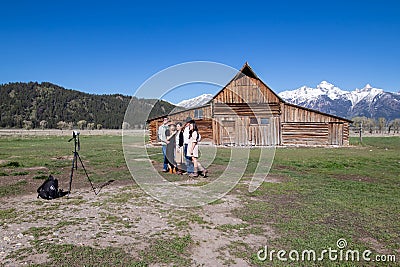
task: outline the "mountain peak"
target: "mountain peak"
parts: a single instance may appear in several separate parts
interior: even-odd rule
[[[364,88],[365,89],[372,89],[373,87],[368,83],[367,83]]]
[[[333,84],[328,82],[329,81],[324,80],[322,81],[321,81],[319,85],[316,86],[318,87],[320,87],[325,88],[327,87],[330,88],[335,86]]]
[[[213,96],[212,94],[203,94],[201,95],[190,99],[184,100],[176,104],[178,106],[186,108],[193,108],[199,106],[201,106],[205,104],[211,100]]]

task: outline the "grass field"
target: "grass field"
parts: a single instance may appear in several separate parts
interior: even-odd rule
[[[126,167],[119,136],[81,136],[81,155],[91,178],[98,184],[113,179],[119,181],[122,185],[113,190],[107,189],[96,198],[89,196],[58,200],[48,202],[31,199],[35,204],[30,207],[12,207],[10,200],[20,198],[28,202],[31,195],[44,178],[52,174],[65,185],[68,180],[73,146],[68,137],[54,137],[0,138],[0,214],[1,246],[4,251],[2,261],[10,265],[23,262],[34,263],[38,266],[52,266],[52,260],[58,266],[98,266],[102,265],[123,266],[168,265],[214,265],[287,266],[289,262],[293,266],[392,266],[397,263],[361,262],[338,260],[311,261],[285,262],[278,260],[275,252],[273,260],[259,261],[256,253],[266,245],[271,250],[314,250],[318,252],[328,248],[337,249],[336,241],[343,237],[347,242],[347,249],[363,251],[367,249],[372,251],[371,258],[378,254],[396,256],[396,262],[400,260],[400,137],[376,137],[364,138],[362,145],[357,143],[357,139],[351,139],[352,146],[348,148],[278,148],[270,174],[274,182],[264,182],[256,192],[248,193],[247,184],[256,165],[258,150],[253,148],[244,179],[224,198],[204,207],[183,209],[162,205],[148,198],[134,183]],[[96,208],[98,218],[103,222],[99,230],[86,232],[94,235],[92,243],[66,241],[50,246],[55,241],[49,241],[49,229],[35,223],[32,218],[24,235],[33,237],[26,245],[5,249],[15,243],[4,240],[11,230],[21,227],[23,219],[28,214],[34,218],[34,206],[50,208],[55,212],[69,203],[77,210],[73,220],[68,223],[57,222],[53,225],[62,233],[68,233],[73,228],[78,230],[85,221],[85,210]],[[140,212],[125,220],[122,210],[133,207],[150,208],[161,214],[158,220],[150,221],[156,225],[164,221],[173,228],[166,229],[151,228],[147,234],[134,231],[145,215]],[[217,157],[209,168],[211,180],[221,173],[229,160],[229,149],[218,149]],[[79,169],[73,185],[87,191],[88,183]],[[148,148],[152,160],[159,166],[162,159],[159,148]],[[121,228],[126,239],[110,242],[109,232],[117,233]],[[165,174],[168,180],[176,182],[184,181],[187,177]],[[135,239],[147,242],[146,246],[135,244]],[[200,253],[209,248],[210,259]],[[46,255],[44,259],[37,259],[33,254]],[[205,184],[208,180],[198,179],[198,185]],[[134,253],[127,249],[127,245],[136,248]],[[214,219],[224,216],[230,220]],[[211,232],[215,236],[206,236]]]

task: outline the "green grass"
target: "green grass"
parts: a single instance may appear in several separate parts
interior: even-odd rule
[[[188,250],[193,241],[190,235],[186,235],[182,237],[176,237],[169,239],[157,239],[152,242],[149,248],[146,249],[140,253],[140,256],[146,264],[154,264],[158,263],[168,264],[172,264],[172,266],[189,266],[190,262],[189,258],[190,254]]]
[[[20,180],[15,183],[10,185],[6,185],[0,186],[0,197],[2,197],[12,195],[17,195],[22,194],[22,188],[28,183],[24,180]]]
[[[0,158],[8,161],[0,167],[0,176],[5,176],[10,175],[9,168],[13,168],[14,172],[12,175],[22,175],[23,170],[17,170],[22,166],[26,168],[35,167],[48,167],[48,173],[37,173],[36,178],[41,179],[46,175],[51,174],[62,174],[61,170],[69,172],[71,164],[71,159],[73,148],[73,143],[68,141],[70,137],[64,136],[52,136],[48,137],[0,137]],[[79,153],[88,172],[91,179],[95,182],[104,182],[111,179],[118,180],[132,179],[126,166],[123,154],[121,136],[81,136],[81,149]],[[78,163],[78,175],[84,175],[82,167]]]
[[[189,250],[190,246],[193,242],[190,235],[186,235],[182,237],[178,236],[166,239],[162,238],[151,240],[148,247],[138,252],[138,257],[134,257],[129,253],[130,247],[129,245],[124,248],[116,247],[96,248],[89,246],[78,246],[71,244],[59,244],[49,243],[44,240],[34,240],[34,248],[23,248],[12,252],[7,258],[16,258],[23,260],[33,253],[35,249],[40,254],[44,253],[48,254],[48,260],[46,263],[29,266],[39,266],[43,267],[50,266],[145,266],[162,264],[170,266],[187,266],[190,264],[189,255]],[[41,236],[49,234],[49,228],[44,227],[38,228],[31,228],[24,234],[32,234],[36,239]]]
[[[145,262],[135,259],[121,248],[112,247],[102,248],[96,248],[88,246],[78,246],[70,244],[62,244],[43,243],[39,244],[36,244],[35,248],[38,253],[44,253],[48,254],[49,261],[43,264],[29,265],[32,266],[44,267],[51,266],[133,266],[148,266]],[[12,253],[8,258],[18,258],[22,260],[28,257],[33,252],[31,247],[27,249],[20,249]]]
[[[40,174],[42,175],[36,175],[32,178],[35,179],[41,180],[45,180],[49,177],[46,175]]]
[[[14,207],[9,209],[0,209],[0,226],[4,225],[4,223],[6,223],[11,220],[16,218],[19,214]]]
[[[274,164],[271,170],[271,175],[279,175],[287,177],[290,181],[282,183],[264,183],[255,193],[249,193],[242,187],[242,193],[247,195],[247,204],[235,210],[234,214],[251,225],[263,225],[267,222],[275,227],[280,237],[270,242],[270,246],[275,249],[321,249],[336,246],[336,241],[340,238],[345,238],[352,249],[374,249],[364,238],[371,238],[393,253],[400,248],[400,223],[398,219],[400,212],[400,137],[392,137],[388,138],[365,138],[362,147],[328,149],[322,148],[277,148]],[[351,139],[352,144],[357,140]],[[253,171],[248,168],[247,172]]]
[[[351,138],[350,143],[354,146],[345,148],[277,148],[270,175],[283,178],[281,183],[263,183],[260,188],[253,193],[249,193],[246,183],[239,184],[230,194],[237,194],[243,205],[236,207],[230,215],[241,219],[244,223],[220,225],[217,229],[227,234],[238,232],[245,239],[247,234],[262,235],[267,236],[269,249],[297,250],[310,249],[321,250],[330,247],[335,248],[337,239],[343,238],[347,239],[349,249],[371,249],[375,254],[378,247],[395,255],[400,248],[400,223],[398,219],[400,212],[400,137],[372,137],[363,139],[363,143],[359,144],[357,138]],[[61,245],[50,245],[45,242],[42,250],[49,254],[49,260],[54,260],[58,265],[81,266],[107,265],[120,266],[140,266],[161,264],[179,266],[190,265],[190,249],[194,244],[190,235],[159,239],[151,238],[149,247],[138,253],[138,258],[134,258],[122,248],[96,248],[85,246]],[[30,137],[28,138],[0,138],[0,158],[9,162],[0,166],[0,178],[19,173],[23,176],[24,168],[43,166],[47,167],[50,173],[56,173],[62,168],[69,170],[71,162],[64,157],[71,155],[72,144],[67,142],[68,137]],[[80,153],[89,174],[96,182],[112,179],[132,179],[126,167],[122,151],[121,136],[82,136],[81,140],[82,146]],[[289,262],[259,262],[256,256],[257,250],[267,244],[253,244],[256,249],[246,243],[234,241],[225,247],[231,254],[255,265],[287,266]],[[178,209],[168,215],[169,222],[175,225],[179,232],[187,232],[192,224],[208,225],[199,214],[200,209],[182,210]],[[119,195],[111,196],[103,203],[92,203],[105,208],[109,204],[123,205],[130,201],[138,201],[138,195],[128,190],[122,190]],[[209,174],[214,177],[223,172],[224,168],[229,161],[230,149],[217,149],[217,155],[209,170],[216,169]],[[0,196],[17,195],[28,182],[21,180],[9,185],[0,187]],[[257,165],[257,160],[260,150],[252,148],[245,174],[245,180],[249,178]],[[123,218],[105,214],[103,219],[110,224],[124,226]],[[151,159],[161,163],[162,155],[159,148],[148,148]],[[36,237],[46,235],[50,229],[43,228],[32,228],[28,231]],[[18,216],[11,209],[0,212],[1,221],[7,221],[6,216]],[[347,266],[345,262],[323,262],[323,266]],[[183,176],[164,174],[170,180],[188,179]],[[273,238],[262,232],[271,227],[274,231]],[[305,262],[290,262],[290,266],[302,266]],[[306,262],[308,266],[317,266],[322,263]],[[216,200],[213,205],[224,204],[222,200]],[[366,264],[354,262],[348,266]],[[46,174],[36,172],[37,176]],[[374,240],[375,245],[367,241]]]

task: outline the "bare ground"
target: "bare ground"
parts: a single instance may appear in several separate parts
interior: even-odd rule
[[[0,198],[1,210],[10,212],[10,216],[4,216],[0,221],[0,262],[7,266],[16,266],[28,264],[38,264],[47,262],[49,255],[35,250],[35,243],[73,244],[79,246],[88,246],[97,248],[116,247],[122,248],[133,257],[139,257],[138,252],[144,250],[154,239],[190,235],[194,243],[190,247],[190,261],[192,266],[247,266],[252,265],[247,258],[241,258],[231,253],[233,246],[239,244],[247,247],[252,253],[256,253],[258,249],[276,237],[274,230],[267,224],[263,227],[262,233],[253,234],[250,227],[232,214],[232,210],[242,205],[242,200],[232,192],[216,203],[196,208],[177,208],[157,201],[148,196],[132,181],[115,181],[111,185],[104,187],[99,195],[95,196],[85,179],[77,179],[74,183],[73,191],[69,198],[65,197],[49,201],[38,199],[35,190],[43,180],[26,179],[30,182],[24,186],[22,195]],[[271,182],[279,182],[279,178],[272,178]],[[67,182],[63,182],[60,187],[66,188]]]

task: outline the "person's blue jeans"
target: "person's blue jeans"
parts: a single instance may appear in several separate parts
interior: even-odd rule
[[[168,168],[168,161],[166,152],[167,150],[167,145],[162,145],[162,152],[164,157],[163,170],[168,170],[169,166]]]
[[[194,166],[192,160],[192,158],[188,156],[187,155],[188,144],[184,144],[184,153],[186,161],[186,169],[187,173],[194,173]]]

